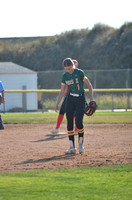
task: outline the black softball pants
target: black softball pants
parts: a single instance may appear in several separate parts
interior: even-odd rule
[[[85,102],[85,97],[83,93],[82,96],[77,97],[71,96],[69,93],[67,96],[66,105],[66,109],[67,125],[67,129],[68,131],[72,131],[74,129],[73,125],[74,127],[74,114],[76,118],[76,125],[78,129],[82,129],[83,127],[83,118],[84,114]]]

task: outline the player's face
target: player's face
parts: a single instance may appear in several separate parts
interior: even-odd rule
[[[74,69],[73,70],[73,65],[71,66],[66,66],[64,67],[67,72],[71,74],[73,73]]]

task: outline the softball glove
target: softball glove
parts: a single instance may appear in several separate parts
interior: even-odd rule
[[[84,113],[88,116],[92,116],[95,111],[96,111],[97,107],[97,105],[95,101],[91,101],[88,105],[87,103],[84,110]]]

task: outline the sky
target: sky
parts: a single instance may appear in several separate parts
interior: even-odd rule
[[[49,36],[58,35],[67,31],[70,31],[74,29],[85,29],[87,28],[91,30],[95,25],[99,23],[107,25],[114,28],[120,28],[123,24],[128,22],[132,22],[132,0],[0,0],[0,38],[17,37],[28,37]]]

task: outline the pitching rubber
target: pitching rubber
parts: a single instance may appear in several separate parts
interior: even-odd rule
[[[67,133],[65,132],[61,132],[57,133],[52,133],[45,135],[48,136],[56,136],[67,135]]]

